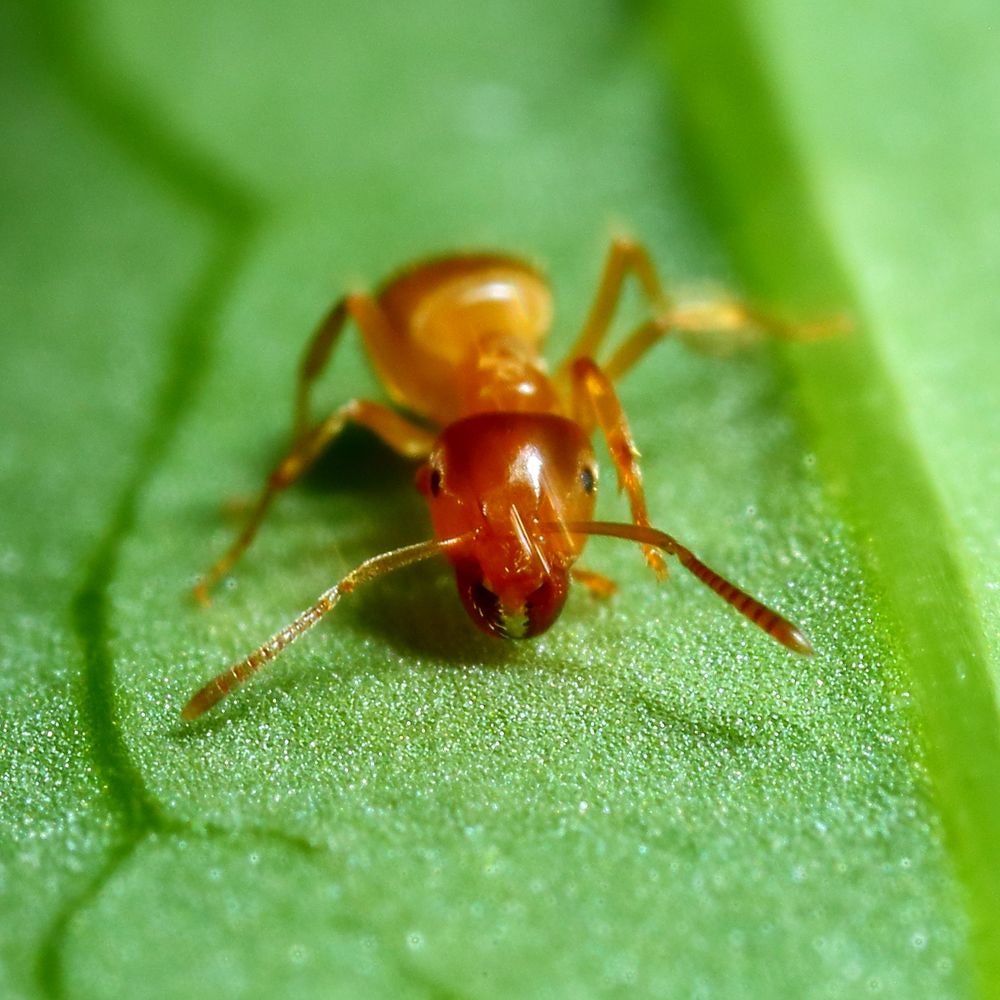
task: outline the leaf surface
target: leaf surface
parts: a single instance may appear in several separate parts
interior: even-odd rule
[[[997,308],[980,288],[997,201],[981,158],[1000,148],[992,116],[958,193],[947,187],[947,153],[968,140],[972,118],[961,116],[911,164],[905,139],[934,22],[856,21],[844,13],[818,24],[783,2],[743,10],[727,32],[704,11],[630,21],[610,5],[386,5],[332,9],[303,1],[279,7],[100,3],[83,18],[56,4],[40,17],[6,10],[0,112],[13,156],[0,165],[8,382],[4,392],[0,588],[4,610],[0,881],[10,933],[0,947],[0,988],[9,996],[561,996],[648,995],[960,997],[990,984],[986,848],[997,823],[981,782],[995,764],[996,592],[990,584],[996,350],[980,333]],[[849,341],[712,356],[664,343],[623,384],[655,522],[807,628],[819,655],[806,661],[777,648],[679,569],[659,588],[628,545],[594,540],[586,564],[615,578],[621,589],[607,604],[576,592],[556,628],[531,644],[492,644],[466,622],[444,566],[416,566],[362,592],[213,716],[182,726],[179,706],[209,675],[265,638],[356,562],[429,531],[408,467],[356,434],[337,445],[318,474],[282,498],[250,554],[208,612],[192,606],[185,591],[232,533],[221,503],[257,489],[287,435],[294,367],[305,337],[334,296],[428,253],[488,244],[528,255],[551,273],[558,309],[551,356],[566,347],[589,304],[610,226],[619,221],[648,243],[672,287],[741,286],[790,312],[849,308],[864,321]],[[933,67],[958,78],[954,103],[964,111],[996,76],[986,52],[958,74],[960,44],[980,23],[970,3]],[[380,393],[350,337],[322,386],[328,405]],[[824,38],[858,39],[848,101],[828,97]],[[887,544],[913,538],[922,514],[929,527],[926,564],[942,583],[921,588],[917,554]],[[870,440],[902,449],[867,481],[859,455]],[[951,251],[921,236],[960,222]],[[602,514],[623,516],[606,470]],[[880,105],[861,101],[867,73],[879,74]],[[968,669],[943,659],[956,635]],[[891,504],[893,480],[917,492]],[[914,222],[913,201],[939,210]],[[893,156],[912,165],[901,185]],[[882,122],[904,138],[885,144]]]

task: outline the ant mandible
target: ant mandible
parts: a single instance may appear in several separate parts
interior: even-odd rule
[[[782,323],[734,300],[684,306],[666,296],[647,249],[631,239],[613,240],[590,314],[566,359],[550,378],[539,350],[552,318],[551,294],[545,278],[527,262],[501,254],[463,254],[422,261],[390,278],[374,295],[351,293],[336,302],[307,345],[298,373],[292,445],[270,475],[239,536],[194,588],[198,600],[207,605],[209,590],[225,576],[251,543],[273,499],[301,476],[349,422],[365,427],[401,455],[421,462],[415,482],[428,503],[435,537],[369,558],[320,596],[315,603],[256,650],[205,685],[183,708],[182,719],[196,719],[331,611],[342,596],[387,573],[440,554],[452,563],[462,604],[476,625],[489,635],[523,639],[547,631],[562,610],[572,576],[601,596],[612,593],[616,586],[602,575],[573,567],[590,535],[614,536],[641,544],[648,564],[660,579],[667,573],[661,552],[675,556],[686,569],[776,640],[797,653],[811,654],[812,646],[799,628],[713,571],[671,535],[650,526],[636,450],[614,383],[666,334],[755,329],[801,339],[825,330]],[[310,418],[310,395],[348,318],[353,320],[392,402],[419,420],[377,401],[351,400],[317,423]],[[598,472],[589,438],[600,428],[631,510],[631,524],[593,521]],[[637,277],[652,313],[602,365],[593,359],[608,331],[628,275]]]

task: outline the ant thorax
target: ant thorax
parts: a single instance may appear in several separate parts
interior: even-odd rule
[[[504,334],[484,333],[476,341],[473,348],[459,367],[459,377],[462,411],[468,414],[496,411],[554,413],[560,410],[559,399],[539,356],[520,338]]]

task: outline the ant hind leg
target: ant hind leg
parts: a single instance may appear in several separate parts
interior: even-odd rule
[[[297,374],[294,413],[294,439],[297,440],[305,434],[310,423],[309,398],[313,384],[322,372],[329,360],[333,348],[341,333],[348,314],[346,297],[335,302],[310,339],[301,360]]]
[[[818,340],[849,331],[851,324],[845,316],[839,316],[826,320],[804,323],[788,321],[767,313],[741,301],[721,299],[717,301],[672,306],[634,330],[616,350],[604,366],[606,375],[615,382],[629,370],[659,341],[672,334],[688,335],[691,340],[713,334],[762,333],[781,340],[803,342]]]
[[[314,385],[325,369],[348,318],[353,319],[367,345],[382,343],[386,339],[388,324],[375,299],[364,293],[351,293],[334,303],[309,340],[301,358],[297,374],[294,410],[294,442],[308,434],[311,425],[310,398]]]

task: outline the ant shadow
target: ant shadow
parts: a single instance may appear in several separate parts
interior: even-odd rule
[[[339,435],[319,456],[295,488],[302,488],[311,493],[339,493],[378,496],[400,492],[408,486],[415,497],[413,479],[416,466],[412,461],[401,456],[368,430],[348,423]]]
[[[802,724],[774,711],[762,712],[747,712],[744,716],[705,707],[696,711],[690,705],[683,708],[637,684],[629,684],[628,694],[634,708],[641,715],[652,721],[662,723],[679,738],[698,746],[723,746],[735,752],[763,747],[777,739],[803,746],[811,745],[815,738]]]

